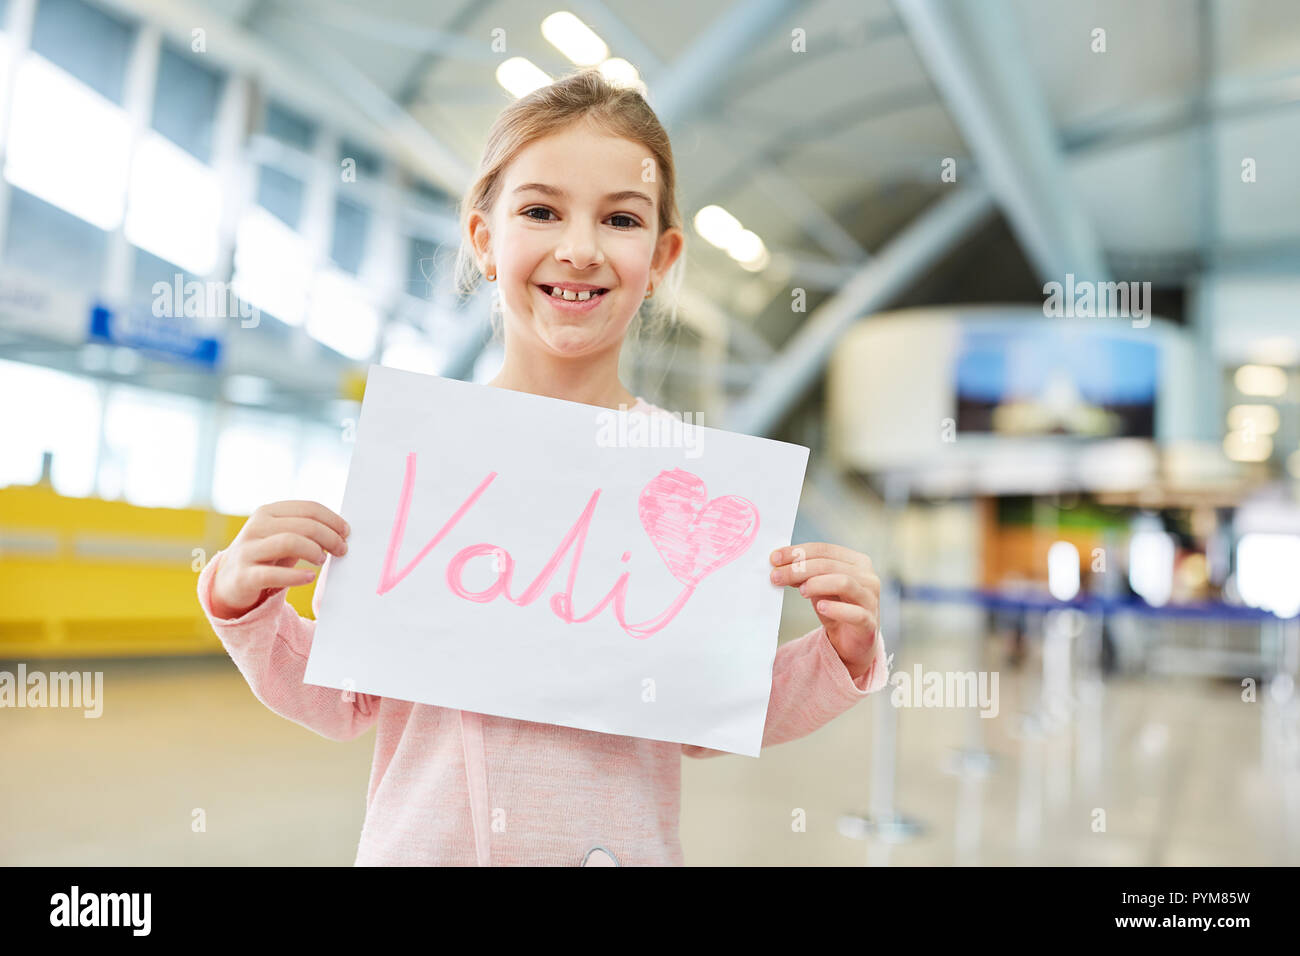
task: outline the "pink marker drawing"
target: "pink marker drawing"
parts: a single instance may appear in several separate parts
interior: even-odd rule
[[[625,599],[630,572],[624,572],[604,598],[587,615],[575,616],[571,602],[586,537],[602,489],[595,489],[583,511],[535,579],[517,598],[509,592],[515,563],[508,550],[486,542],[462,548],[449,563],[444,577],[451,592],[466,600],[485,604],[501,596],[521,607],[532,603],[544,590],[567,552],[573,551],[565,590],[552,596],[550,607],[559,618],[572,624],[590,621],[612,602],[617,621],[627,634],[639,640],[659,631],[678,614],[700,583],[710,574],[745,553],[757,535],[760,515],[751,501],[732,494],[708,500],[703,480],[691,473],[677,468],[657,474],[640,492],[637,512],[644,530],[673,577],[684,586],[665,611],[645,621],[628,625],[625,615]],[[422,550],[400,572],[395,570],[405,531],[415,480],[416,452],[407,455],[404,481],[377,590],[380,596],[394,588],[455,527],[498,475],[490,471]],[[498,579],[489,587],[477,592],[466,590],[461,579],[464,566],[475,557],[499,555]],[[631,551],[623,551],[621,561],[630,561]]]

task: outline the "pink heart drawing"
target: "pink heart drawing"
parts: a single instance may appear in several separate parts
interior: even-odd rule
[[[682,583],[694,587],[706,576],[744,553],[756,537],[759,526],[759,513],[749,500],[733,495],[721,496],[708,502],[704,480],[689,472],[676,468],[660,473],[646,485],[639,496],[638,511],[642,525],[673,576]]]

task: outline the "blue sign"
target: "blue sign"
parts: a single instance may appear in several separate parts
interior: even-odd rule
[[[156,316],[148,306],[138,306],[124,311],[112,309],[102,304],[96,304],[92,309],[88,340],[130,347],[164,360],[194,364],[214,369],[221,357],[221,342],[219,338],[203,334],[192,319],[184,316]]]

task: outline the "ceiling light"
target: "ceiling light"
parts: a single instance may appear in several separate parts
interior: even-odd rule
[[[1223,444],[1225,454],[1233,461],[1246,462],[1260,462],[1268,460],[1271,456],[1273,447],[1272,440],[1268,435],[1247,436],[1244,432],[1234,431],[1226,435]]]
[[[697,232],[708,241],[719,248],[726,250],[744,230],[742,224],[722,207],[715,205],[704,206],[697,212],[693,221]]]
[[[760,257],[764,247],[762,240],[754,233],[747,229],[743,229],[727,244],[727,253],[739,262],[754,261]]]
[[[647,88],[635,66],[625,59],[619,58],[610,58],[601,63],[598,69],[608,82],[616,86],[628,87],[637,89],[643,96],[647,96]]]
[[[542,21],[541,30],[543,36],[573,62],[580,66],[590,66],[600,63],[608,57],[609,50],[605,42],[574,14],[564,11],[551,14]]]
[[[522,57],[512,57],[502,62],[498,67],[496,73],[497,82],[515,97],[520,98],[551,83],[552,78],[532,62]]]
[[[1234,378],[1235,385],[1242,394],[1275,397],[1285,394],[1287,387],[1286,373],[1280,368],[1262,365],[1244,365],[1237,369]]]
[[[1229,409],[1227,416],[1227,426],[1234,431],[1245,431],[1252,429],[1255,434],[1272,434],[1277,431],[1279,423],[1279,414],[1275,407],[1267,405],[1238,405]]]

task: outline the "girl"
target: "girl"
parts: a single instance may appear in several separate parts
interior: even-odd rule
[[[258,699],[275,712],[332,739],[347,740],[376,725],[375,750],[356,865],[469,864],[628,865],[683,863],[678,834],[681,756],[714,757],[716,750],[477,714],[305,684],[303,678],[315,627],[286,604],[286,590],[312,580],[316,569],[294,567],[301,558],[315,565],[347,551],[348,524],[315,501],[280,501],[257,508],[230,546],[216,555],[198,578],[199,599],[214,629]],[[675,194],[675,167],[667,134],[638,92],[608,85],[597,71],[579,71],[518,101],[503,111],[490,134],[477,180],[462,204],[462,280],[477,270],[499,285],[505,342],[505,363],[491,385],[640,414],[668,414],[625,389],[617,375],[621,345],[644,303],[666,282],[678,282],[684,237]],[[887,682],[883,642],[877,631],[879,582],[866,555],[836,544],[811,542],[772,553],[772,586],[794,586],[814,604],[821,626],[777,650],[763,742],[764,747],[805,736]]]

